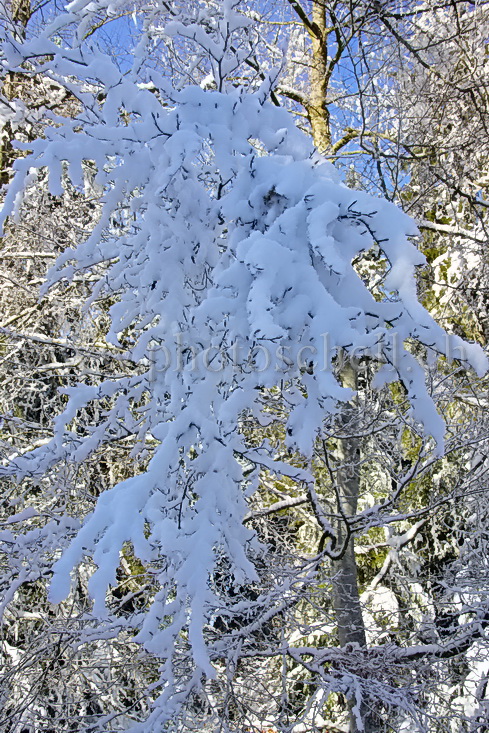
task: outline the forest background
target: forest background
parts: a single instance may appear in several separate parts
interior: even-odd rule
[[[291,731],[417,731],[483,733],[488,721],[488,404],[483,351],[488,342],[488,130],[489,8],[487,2],[319,2],[85,3],[32,5],[24,0],[3,7],[3,83],[0,105],[4,236],[0,253],[2,390],[0,400],[3,465],[1,515],[1,729],[9,733],[48,731]],[[281,267],[295,233],[290,218],[302,205],[304,258]],[[238,311],[205,299],[246,290],[248,298]],[[240,338],[246,357],[217,364]],[[262,357],[280,352],[282,374]],[[324,333],[331,337],[323,365],[318,363]],[[322,272],[320,296],[311,272]],[[238,255],[258,235],[260,246]],[[412,216],[416,227],[385,200]],[[167,369],[168,354],[180,368]]]

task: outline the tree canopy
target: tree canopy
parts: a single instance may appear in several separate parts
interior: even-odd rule
[[[2,99],[9,132],[17,131],[16,154],[1,215],[7,247],[22,258],[32,239],[18,234],[37,215],[52,235],[59,209],[69,232],[41,289],[51,309],[59,294],[69,293],[70,310],[43,334],[24,333],[25,339],[57,347],[55,373],[68,377],[49,381],[50,408],[17,416],[26,437],[22,446],[9,437],[0,473],[8,485],[3,550],[7,559],[5,614],[28,592],[68,645],[91,656],[124,660],[131,648],[137,660],[127,695],[124,671],[110,685],[88,672],[85,700],[103,688],[101,701],[83,706],[37,688],[31,707],[18,703],[24,664],[16,665],[11,635],[3,646],[12,668],[5,680],[8,731],[29,722],[56,720],[56,730],[223,730],[347,730],[448,730],[451,723],[475,732],[484,710],[488,613],[484,535],[487,422],[478,394],[488,363],[482,347],[455,334],[474,336],[473,329],[435,320],[444,302],[429,283],[418,289],[420,268],[455,255],[450,247],[435,261],[414,220],[391,201],[410,205],[426,174],[425,154],[438,182],[453,155],[420,139],[410,121],[401,145],[383,131],[389,102],[371,107],[372,131],[345,128],[344,146],[333,140],[331,121],[328,80],[347,51],[352,56],[336,81],[348,87],[354,48],[362,50],[362,74],[375,86],[363,35],[390,33],[384,65],[393,48],[420,62],[411,72],[417,86],[423,68],[441,85],[433,21],[445,9],[407,4],[397,15],[389,5],[312,4],[311,10],[289,3],[311,41],[310,99],[303,99],[313,137],[296,125],[299,97],[287,75],[304,38],[295,28],[288,51],[272,39],[275,22],[283,33],[284,16],[228,1],[153,5],[143,9],[119,2],[74,2],[32,31],[14,15],[3,36],[4,69],[10,84]],[[330,159],[360,137],[373,147],[383,199],[365,184],[368,166],[347,187]],[[478,191],[466,196],[460,182],[463,224],[419,218],[424,231],[480,239],[479,213],[486,200]],[[123,23],[124,42],[133,49],[119,62],[101,33],[109,23]],[[408,70],[399,63],[382,91],[386,99],[405,92]],[[398,168],[411,156],[405,179],[385,180],[394,145]],[[42,120],[31,100],[45,86],[56,103],[41,101]],[[457,5],[461,37],[473,10]],[[13,343],[24,336],[6,326],[2,331]],[[42,440],[29,437],[42,414]],[[426,43],[434,59],[428,60],[413,44]],[[23,638],[36,649],[36,628]],[[413,212],[434,210],[426,198]],[[328,55],[326,40],[334,37],[335,56]],[[441,48],[457,42],[442,33]],[[453,660],[467,668],[456,674]]]

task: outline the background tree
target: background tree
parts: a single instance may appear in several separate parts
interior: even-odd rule
[[[478,187],[475,197],[467,192],[484,179],[474,171],[485,150],[485,129],[487,73],[485,33],[488,12],[484,4],[418,4],[318,3],[302,4],[284,2],[282,23],[292,31],[287,75],[277,90],[303,109],[317,145],[339,161],[355,160],[354,173],[349,179],[358,187],[376,188],[416,215],[421,228],[427,232],[426,253],[437,269],[426,273],[425,298],[449,327],[485,341],[481,324],[487,320],[484,303],[486,289],[481,279],[486,259],[483,188]],[[470,288],[471,278],[476,278],[476,287]],[[354,494],[359,496],[360,476]],[[359,623],[351,625],[354,635]],[[474,151],[468,163],[467,151]],[[464,124],[469,117],[474,126]],[[437,560],[431,560],[432,573]]]
[[[3,621],[0,641],[2,705],[0,728],[7,731],[82,730],[99,718],[106,705],[123,721],[126,707],[145,708],[137,699],[151,664],[135,660],[127,641],[86,640],[92,622],[83,617],[88,602],[86,580],[82,573],[70,604],[55,608],[46,600],[46,574],[52,562],[49,535],[57,536],[60,546],[68,542],[76,526],[92,510],[99,493],[119,479],[130,468],[131,435],[112,443],[105,455],[98,455],[81,469],[62,464],[51,481],[27,482],[20,486],[4,484],[0,516],[2,549],[1,604]],[[94,171],[87,163],[84,168],[85,196],[65,181],[65,195],[56,198],[49,193],[47,176],[42,171],[28,191],[17,218],[8,220],[0,254],[2,371],[0,404],[1,422],[1,451],[3,461],[47,443],[52,437],[52,417],[63,409],[65,398],[58,390],[75,383],[81,373],[88,381],[121,369],[132,370],[102,338],[108,304],[101,301],[98,308],[84,313],[81,308],[91,289],[88,275],[76,277],[71,285],[39,300],[39,288],[58,255],[84,237],[98,215],[100,193],[93,184]],[[80,108],[70,92],[45,75],[29,75],[24,68],[7,74],[3,89],[3,182],[11,181],[13,160],[25,154],[13,145],[14,136],[28,146],[54,119],[71,117]],[[137,578],[141,570],[127,551],[120,570],[121,592],[114,600],[127,616],[136,609],[138,601],[124,603],[121,597],[142,592]],[[16,38],[24,35],[21,25],[14,23]],[[80,420],[97,420],[99,416],[85,414]],[[61,518],[68,511],[72,519],[67,523]]]
[[[282,14],[279,25],[274,19],[272,25],[290,38],[287,67],[276,92],[278,99],[290,100],[311,131],[317,147],[340,165],[350,167],[350,183],[378,192],[397,203],[415,217],[425,236],[427,257],[436,269],[425,273],[431,305],[446,325],[452,323],[459,331],[486,343],[487,282],[483,279],[486,268],[487,184],[485,173],[488,140],[487,119],[488,56],[487,51],[488,3],[315,2],[301,3],[289,0],[280,4]]]
[[[448,325],[477,338],[485,338],[479,324],[486,321],[485,308],[474,309],[474,295],[482,305],[485,291],[479,279],[468,308],[469,278],[483,272],[485,238],[473,233],[483,231],[484,207],[480,189],[467,211],[468,196],[455,183],[453,170],[464,171],[467,190],[476,176],[468,172],[466,152],[473,149],[472,162],[485,155],[479,138],[485,124],[487,73],[484,29],[487,24],[487,10],[482,2],[475,8],[464,3],[447,5],[421,4],[314,2],[305,4],[283,3],[280,25],[272,15],[271,25],[290,34],[289,65],[277,88],[277,97],[291,100],[295,109],[301,109],[319,148],[340,162],[355,161],[350,179],[354,185],[380,191],[387,197],[396,200],[417,216],[420,226],[428,233],[426,251],[430,261],[435,260],[436,271],[424,276],[435,280],[435,287],[425,285],[425,298]],[[357,591],[353,600],[345,606],[352,640],[365,636]],[[360,470],[336,483],[340,495],[353,497],[356,504],[361,493]],[[348,463],[359,465],[358,448],[350,438],[341,452],[351,455]],[[352,539],[350,554],[347,588],[356,589]],[[434,215],[445,199],[452,213],[459,210],[455,220]],[[472,266],[460,265],[460,244]],[[462,124],[468,116],[474,122],[471,133]],[[438,520],[435,512],[429,525],[434,533]],[[449,128],[438,127],[441,116]],[[430,573],[435,572],[436,560],[432,560]],[[351,618],[356,607],[356,622]],[[447,138],[446,129],[454,133]]]
[[[65,17],[64,42],[51,43],[48,32],[21,52],[16,40],[8,46],[12,68],[29,58],[28,75],[42,74],[68,87],[81,106],[72,118],[58,119],[28,161],[18,161],[13,193],[31,166],[50,165],[49,193],[58,200],[68,184],[62,161],[66,160],[74,194],[81,195],[80,163],[94,168],[106,196],[93,232],[77,252],[65,251],[50,282],[75,274],[85,282],[89,267],[97,284],[90,302],[109,306],[109,344],[134,362],[134,368],[106,376],[100,387],[94,374],[84,374],[84,386],[70,391],[52,440],[13,462],[20,475],[46,474],[58,489],[66,461],[77,463],[91,453],[95,462],[117,443],[138,441],[136,477],[101,495],[98,508],[58,567],[60,573],[90,548],[99,567],[90,586],[100,612],[108,601],[110,613],[105,624],[83,626],[75,642],[94,655],[103,635],[118,652],[134,627],[149,653],[166,654],[160,680],[161,692],[143,730],[160,730],[162,725],[239,729],[267,722],[283,730],[324,726],[327,709],[342,724],[344,695],[350,699],[350,727],[405,726],[409,716],[418,730],[433,729],[448,687],[439,681],[450,672],[444,659],[466,660],[468,650],[481,643],[486,621],[485,599],[473,591],[485,568],[473,562],[455,601],[445,573],[436,579],[439,588],[415,606],[412,590],[412,548],[426,527],[449,522],[443,507],[472,491],[462,510],[470,527],[486,465],[479,458],[484,432],[480,422],[460,440],[461,409],[450,410],[457,392],[471,418],[478,414],[468,386],[431,371],[428,389],[449,422],[448,458],[442,464],[434,443],[419,430],[420,421],[441,440],[442,428],[424,392],[423,378],[410,351],[395,352],[393,321],[414,339],[449,354],[443,334],[416,304],[396,263],[392,227],[411,233],[408,223],[383,203],[338,187],[331,169],[319,166],[311,146],[294,129],[287,116],[264,103],[278,76],[257,65],[260,37],[244,15],[209,5],[205,10],[170,8],[167,14],[147,14],[135,66],[124,75],[95,48],[86,49],[86,28],[94,25],[93,8],[80,7],[81,29],[70,36],[73,17]],[[121,699],[120,684],[98,709],[84,710],[75,725],[128,726],[146,715],[144,704]],[[373,600],[390,591],[390,607],[360,617],[357,583],[338,583],[338,572],[350,564]],[[398,369],[407,392],[393,388],[378,401],[371,392],[373,361],[377,359]],[[66,547],[77,531],[57,508],[58,540],[31,544],[44,569],[55,547]],[[348,378],[340,357],[351,352],[370,365],[353,378],[361,389],[355,405],[334,377]],[[330,322],[329,372],[299,358],[298,347],[307,345],[322,354],[324,325]],[[69,700],[58,699],[45,716],[58,715],[57,728],[72,725]],[[445,565],[456,578],[461,564],[452,527]],[[264,346],[287,364],[282,378],[264,359]],[[21,514],[21,563],[25,561],[25,529],[44,520]],[[395,587],[382,584],[403,554],[405,569]],[[471,543],[459,524],[456,537],[466,543],[462,557],[473,557],[481,533]],[[400,239],[396,245],[411,266],[422,262],[414,250]],[[461,720],[465,714],[448,701],[443,716]],[[253,97],[234,92],[238,79],[257,91]],[[86,485],[69,476],[66,482],[77,497]],[[235,542],[240,536],[254,563],[254,571]],[[200,669],[218,676],[201,690]],[[341,397],[347,404],[338,417],[327,415]],[[246,514],[242,485],[252,505],[242,528],[238,520]],[[176,375],[165,368],[168,356],[180,364]],[[367,562],[356,564],[352,537],[358,536],[357,551]],[[135,682],[143,690],[155,668]],[[126,572],[130,593],[124,595],[120,578]],[[100,679],[90,676],[88,689],[100,689]],[[245,357],[234,358],[233,344],[239,343]],[[127,539],[145,564],[134,561]],[[464,674],[457,673],[465,705]],[[258,538],[269,543],[265,559]],[[140,612],[153,601],[145,622]],[[317,305],[326,297],[330,313]],[[251,701],[244,689],[254,683]]]

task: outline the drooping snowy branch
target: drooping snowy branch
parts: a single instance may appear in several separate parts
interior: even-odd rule
[[[141,449],[149,436],[157,445],[145,471],[101,494],[97,507],[55,567],[50,600],[59,602],[69,593],[72,569],[90,554],[98,567],[89,584],[96,614],[104,615],[106,590],[114,582],[123,543],[130,542],[141,561],[158,565],[159,591],[136,637],[149,650],[171,661],[175,640],[186,630],[197,670],[213,675],[202,629],[220,605],[209,580],[219,561],[228,563],[236,584],[257,579],[251,556],[260,550],[253,532],[242,523],[248,511],[246,497],[255,489],[260,464],[305,483],[314,481],[311,472],[277,461],[269,444],[254,445],[240,427],[243,413],[264,419],[261,391],[289,384],[285,445],[309,459],[326,417],[354,395],[334,374],[338,353],[378,360],[377,386],[399,379],[406,389],[415,419],[443,450],[444,425],[427,391],[423,368],[405,344],[411,340],[448,357],[456,352],[480,374],[487,367],[481,350],[445,333],[417,301],[415,271],[425,260],[409,238],[417,233],[413,222],[390,203],[344,187],[333,167],[318,156],[310,140],[296,129],[288,113],[266,102],[266,85],[251,94],[230,79],[243,60],[229,49],[246,22],[227,2],[221,20],[207,26],[172,17],[166,33],[182,36],[207,52],[218,89],[174,88],[162,74],[147,68],[148,83],[139,84],[132,73],[123,74],[105,54],[83,42],[87,20],[85,3],[72,3],[68,16],[62,16],[41,37],[20,43],[12,38],[5,47],[9,70],[48,75],[78,99],[79,114],[69,119],[52,115],[44,137],[30,145],[26,156],[16,162],[16,175],[6,199],[1,221],[14,212],[35,169],[48,168],[51,195],[61,195],[66,177],[78,189],[83,185],[83,165],[89,160],[96,169],[95,183],[102,192],[100,218],[87,239],[61,255],[48,277],[45,289],[104,264],[89,303],[102,296],[113,296],[107,342],[124,347],[138,369],[136,375],[67,389],[68,404],[56,419],[52,441],[20,457],[1,470],[4,475],[40,475],[60,460],[80,462],[123,430],[137,434]],[[386,267],[379,298],[358,275],[354,262],[374,246]],[[71,426],[78,412],[96,401],[112,405],[88,435],[78,435]],[[50,39],[62,27],[78,23],[72,45]],[[248,477],[243,473],[246,464],[257,467]],[[140,66],[143,43],[135,58]]]

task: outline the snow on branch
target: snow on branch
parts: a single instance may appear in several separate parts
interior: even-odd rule
[[[487,366],[481,350],[452,336],[452,343],[416,299],[415,271],[425,260],[409,238],[417,233],[413,222],[392,204],[344,187],[333,167],[318,156],[308,138],[296,129],[289,113],[264,100],[263,90],[249,94],[233,78],[242,59],[229,51],[229,43],[245,26],[228,2],[223,16],[198,27],[183,16],[166,29],[207,50],[218,89],[173,88],[167,78],[147,66],[148,85],[139,85],[133,73],[122,74],[108,56],[83,42],[89,12],[116,5],[76,2],[42,36],[23,42],[11,38],[4,48],[12,72],[29,63],[32,73],[47,74],[75,94],[81,106],[74,118],[58,118],[15,164],[15,175],[0,221],[15,213],[34,168],[48,168],[51,195],[61,196],[67,178],[80,188],[85,160],[96,166],[96,184],[102,192],[100,217],[89,236],[74,250],[65,250],[49,273],[46,288],[106,263],[91,297],[112,296],[107,343],[120,348],[123,333],[130,328],[132,341],[126,355],[139,367],[136,376],[68,388],[66,410],[55,419],[53,440],[1,468],[2,475],[37,475],[61,460],[80,462],[113,438],[116,425],[158,442],[145,473],[129,478],[101,495],[96,508],[55,566],[50,601],[59,602],[69,594],[72,570],[88,554],[98,566],[88,585],[98,614],[104,616],[106,591],[113,584],[123,543],[131,542],[141,561],[157,565],[160,590],[141,624],[137,639],[148,650],[171,660],[177,638],[186,632],[197,671],[212,677],[213,669],[202,631],[220,604],[209,580],[219,562],[229,563],[235,584],[257,579],[252,559],[261,550],[253,531],[245,526],[248,496],[258,479],[244,476],[243,455],[254,465],[270,465],[278,475],[297,475],[296,466],[278,463],[271,445],[252,446],[241,426],[245,413],[264,419],[261,392],[290,384],[285,446],[310,458],[325,417],[354,396],[334,375],[337,354],[370,357],[381,363],[376,385],[399,379],[407,390],[414,418],[443,450],[444,424],[428,393],[422,366],[404,345],[409,339],[446,356],[451,348],[458,348],[465,362],[481,374]],[[355,271],[354,260],[376,247],[387,268],[379,299]],[[79,411],[99,401],[111,402],[103,420],[83,436],[69,427]],[[49,37],[78,22],[72,43]],[[300,480],[312,482],[313,477],[304,470]],[[145,410],[134,411],[142,399]]]

